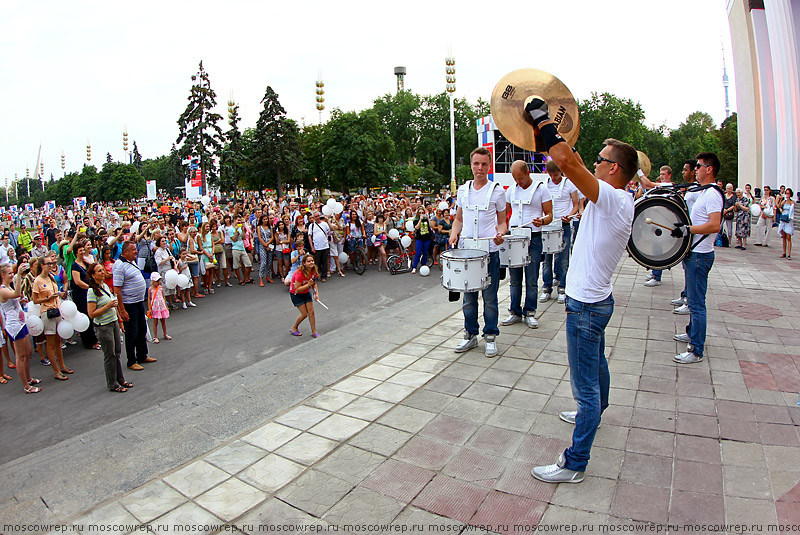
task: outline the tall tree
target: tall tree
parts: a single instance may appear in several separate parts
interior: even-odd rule
[[[721,125],[717,132],[718,155],[721,161],[721,168],[718,177],[726,183],[731,182],[736,188],[738,185],[738,121],[737,114],[733,112]]]
[[[632,145],[638,149],[642,149],[647,129],[643,122],[645,118],[644,112],[639,102],[635,103],[631,100],[619,97],[610,93],[599,93],[593,92],[589,99],[578,102],[580,113],[580,135],[575,147],[586,162],[591,162],[602,148],[604,139],[614,138]]]
[[[286,112],[278,100],[278,94],[268,85],[262,100],[263,108],[259,116],[254,133],[254,150],[253,161],[254,171],[251,177],[253,189],[262,189],[269,184],[275,184],[278,197],[283,196],[284,181],[295,182],[302,165],[302,155],[299,138],[299,131],[296,123],[286,117]]]
[[[239,105],[231,102],[229,108],[228,124],[230,125],[230,129],[225,132],[225,138],[226,144],[222,153],[220,187],[223,191],[232,191],[238,188],[240,170],[242,162],[244,158],[242,142],[242,135],[238,128],[238,124],[240,120],[238,113]]]
[[[109,163],[113,162],[113,159],[109,151],[107,154],[107,163]]]
[[[137,170],[141,173],[142,169],[142,157],[138,150],[137,144],[135,140],[133,142],[132,163]]]
[[[374,101],[373,108],[394,144],[396,157],[399,162],[411,163],[416,155],[416,151],[420,136],[420,128],[418,111],[422,100],[420,96],[408,91],[399,91],[395,95],[387,94]]]
[[[189,102],[185,110],[178,119],[179,133],[176,143],[183,143],[178,150],[181,157],[194,156],[199,157],[204,186],[217,185],[218,177],[213,158],[222,149],[222,131],[218,124],[222,117],[213,111],[216,104],[216,95],[211,86],[208,74],[200,60],[198,72],[191,77],[193,84],[188,98]]]
[[[116,162],[109,162],[104,165],[98,176],[98,180],[103,186],[95,197],[89,197],[89,202],[101,200],[106,202],[127,201],[134,198],[140,198],[145,194],[146,188],[146,184],[142,175],[133,165]]]

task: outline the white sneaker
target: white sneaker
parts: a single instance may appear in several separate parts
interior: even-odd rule
[[[417,273],[416,272],[416,268],[413,268],[411,272],[413,274]]]
[[[563,452],[558,459],[557,463],[552,465],[540,466],[534,467],[531,472],[532,476],[541,481],[552,483],[579,483],[583,481],[584,477],[584,472],[580,472],[564,468],[565,464]]]
[[[197,305],[193,302],[190,301],[188,304],[189,307],[196,307]]]
[[[533,329],[538,328],[539,323],[538,322],[536,318],[532,316],[526,316],[524,320],[525,323],[528,327]]]
[[[501,322],[501,325],[506,326],[508,326],[522,321],[522,317],[512,313],[506,319]]]
[[[563,411],[559,413],[559,418],[563,421],[573,425],[575,424],[576,420],[577,411]]]
[[[677,307],[686,304],[686,302],[685,298],[681,297],[680,297],[670,301],[670,304],[675,307]]]
[[[562,292],[560,292],[558,293],[557,302],[559,304],[565,304],[566,296],[566,294]]]
[[[673,360],[678,363],[686,364],[702,362],[703,358],[702,356],[698,356],[691,351],[687,351],[673,357]]]
[[[690,343],[690,337],[685,333],[678,333],[680,334],[675,334],[673,337],[674,340],[679,342]]]
[[[662,282],[658,280],[654,278],[653,278],[642,284],[646,287],[651,287],[660,286]]]
[[[187,304],[188,303],[184,302],[182,304],[182,309],[187,309],[188,307],[187,308]]]
[[[654,278],[654,274],[653,276],[652,272],[648,272],[646,279],[648,281]]]
[[[477,336],[473,335],[465,334],[464,339],[458,344],[454,350],[455,352],[460,353],[465,352],[472,348],[477,347],[478,343]]]
[[[690,313],[689,309],[688,304],[684,304],[673,310],[673,314],[682,315],[689,315]]]
[[[498,354],[497,347],[494,336],[488,336],[488,334],[485,338],[485,356],[491,358],[495,357]]]
[[[539,302],[545,302],[549,300],[550,299],[551,291],[544,291],[540,294],[539,298]]]

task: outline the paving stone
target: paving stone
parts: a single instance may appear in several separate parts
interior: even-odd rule
[[[716,416],[716,405],[715,400],[696,397],[679,396],[677,404],[678,410],[678,415],[680,416],[686,413],[706,415],[707,416]]]
[[[376,380],[362,377],[352,376],[332,386],[333,389],[344,392],[356,395],[363,395],[381,384],[381,382]]]
[[[378,418],[390,409],[394,407],[394,404],[379,400],[361,397],[357,399],[339,411],[340,414],[368,421],[372,421]]]
[[[426,425],[431,420],[437,415],[434,413],[400,405],[381,417],[377,422],[398,429],[412,433],[416,433]]]
[[[520,372],[516,372],[498,369],[493,367],[488,369],[479,377],[479,381],[484,383],[509,388],[513,387],[516,382],[524,375]]]
[[[205,460],[213,464],[231,474],[234,474],[244,469],[267,455],[266,451],[243,441],[237,440],[225,446],[206,456]]]
[[[337,411],[358,397],[356,395],[332,389],[327,389],[305,402],[308,405],[332,412]]]
[[[582,483],[574,485],[550,485],[556,487],[551,503],[556,505],[579,510],[605,514],[609,512],[618,483],[608,479],[586,475]]]
[[[317,469],[355,484],[358,484],[386,460],[383,456],[349,445],[343,445],[314,467]]]
[[[772,499],[772,495],[767,468],[756,468],[737,466],[724,466],[723,471],[724,489],[724,493],[729,496],[768,500]]]
[[[469,381],[474,381],[485,371],[484,367],[469,365],[458,362],[451,365],[441,373],[445,376],[457,378]]]
[[[194,503],[188,502],[170,511],[156,521],[158,528],[162,526],[167,529],[159,529],[159,533],[214,533],[213,529],[203,529],[221,525],[222,521],[218,518]]]
[[[425,386],[425,389],[454,396],[460,396],[473,382],[463,379],[439,375],[431,381]]]
[[[541,526],[551,526],[555,529],[549,530],[554,532],[557,526],[571,525],[584,526],[604,526],[607,521],[607,515],[595,513],[554,505],[550,505],[546,510],[544,515],[540,523]]]
[[[406,443],[394,456],[396,459],[431,470],[441,470],[459,450],[458,446],[422,436],[415,436]]]
[[[310,465],[322,458],[337,446],[337,442],[307,433],[303,433],[277,450],[276,453],[287,458],[301,463],[305,465]]]
[[[204,492],[214,486],[229,478],[230,474],[202,460],[198,460],[164,478],[165,482],[186,496],[192,498]]]
[[[302,430],[307,430],[330,415],[330,411],[323,410],[311,407],[301,405],[291,410],[285,414],[275,419],[275,421],[290,427]]]
[[[507,462],[505,470],[495,485],[495,490],[532,499],[541,502],[549,502],[558,486],[539,481],[530,474],[532,470],[538,463],[522,461],[516,461],[512,460]]]
[[[263,449],[267,451],[273,451],[301,433],[300,430],[285,426],[274,422],[271,422],[242,437],[242,440]]]
[[[685,435],[700,436],[715,438],[719,438],[719,426],[717,418],[713,416],[707,416],[695,414],[685,413],[679,415],[677,419],[677,433]]]
[[[495,405],[475,400],[462,399],[460,398],[455,400],[441,412],[450,416],[470,421],[479,424],[484,423],[495,409]]]
[[[399,372],[387,380],[387,382],[417,388],[423,385],[429,381],[434,377],[434,374],[420,371],[415,371],[406,369]]]
[[[721,440],[722,455],[722,459],[725,466],[734,465],[755,468],[766,468],[766,462],[764,450],[762,444],[754,444],[725,440]]]
[[[421,358],[406,368],[409,370],[418,371],[436,374],[450,365],[448,361],[430,358]]]
[[[719,422],[720,434],[720,438],[728,440],[732,440],[744,442],[751,442],[760,443],[761,439],[758,429],[758,425],[754,422],[732,419],[724,419],[720,417]]]
[[[632,418],[633,408],[616,405],[610,405],[602,414],[601,422],[606,422],[604,423],[620,426],[629,427]]]
[[[624,456],[624,460],[620,476],[620,481],[661,488],[670,488],[672,481],[672,468],[673,462],[672,458],[641,454],[630,452],[626,452]]]
[[[631,452],[662,456],[667,457],[672,457],[674,450],[675,434],[646,429],[632,428],[630,431],[625,449]]]
[[[419,528],[414,533],[426,534],[459,533],[464,526],[464,523],[460,522],[413,507],[407,507],[395,520],[391,526],[416,526]]]
[[[443,475],[436,475],[413,501],[414,505],[420,508],[446,517],[465,522],[470,520],[486,497],[489,491],[481,487],[454,479]]]
[[[526,410],[503,406],[496,406],[485,422],[488,425],[501,428],[523,432],[527,432],[531,429],[532,423],[541,415],[537,411],[531,410]]]
[[[187,501],[185,497],[159,479],[137,489],[119,500],[122,505],[135,517],[141,522],[147,523],[169,511],[176,508]]]
[[[291,481],[307,468],[302,465],[294,462],[274,454],[269,454],[264,458],[252,465],[238,476],[242,480],[266,492],[274,492],[282,487]]]
[[[719,464],[712,464],[676,459],[674,467],[674,477],[672,485],[673,490],[680,490],[705,494],[710,494],[721,495],[723,491],[722,466]]]
[[[792,425],[793,423],[788,407],[780,406],[754,405],[753,410],[755,414],[756,421],[760,423],[765,422],[763,423],[785,424]]]
[[[643,375],[639,384],[639,392],[650,392],[655,393],[670,394],[674,395],[676,391],[676,383],[673,370],[670,374],[670,377],[664,378],[660,376],[656,377],[650,377],[646,375],[646,367],[643,370]]]
[[[320,517],[338,502],[353,488],[354,484],[317,470],[309,470],[281,490],[277,496],[284,501],[316,517]]]
[[[738,497],[724,495],[725,513],[725,520],[727,524],[750,525],[774,525],[777,521],[775,504],[772,501]]]
[[[339,414],[333,414],[310,429],[309,432],[337,441],[343,441],[357,433],[367,426],[369,422],[355,418],[353,418]]]
[[[534,435],[526,435],[520,446],[514,454],[514,458],[539,465],[552,464],[558,457],[571,443],[563,440]]]
[[[545,511],[547,504],[519,496],[515,496],[495,491],[489,493],[468,524],[472,526],[485,526],[487,530],[497,533],[506,534],[517,534],[520,530],[519,526],[525,526],[524,530],[537,527]]]
[[[475,432],[479,426],[474,423],[445,415],[439,415],[426,425],[419,433],[420,435],[457,445],[463,445]]]
[[[684,382],[678,381],[677,393],[679,398],[695,398],[714,399],[714,392],[713,387],[709,384],[693,382]]]
[[[510,457],[518,448],[525,436],[524,434],[514,431],[486,425],[479,428],[472,436],[468,442],[467,446],[474,449],[501,457]]]
[[[484,383],[477,382],[472,384],[460,397],[467,399],[472,399],[486,402],[496,404],[500,403],[508,394],[510,392],[510,388],[502,387]]]
[[[772,470],[790,469],[795,470],[800,470],[800,448],[796,447],[786,447],[782,446],[764,445],[764,452],[768,468]]]
[[[417,390],[403,401],[403,405],[423,410],[442,410],[455,400],[455,396],[432,391],[425,388]]]
[[[674,490],[672,497],[669,514],[669,524],[682,526],[687,525],[723,525],[725,521],[724,501],[723,496],[678,490]]]
[[[398,353],[391,353],[376,361],[380,364],[400,368],[404,368],[410,365],[420,357],[409,356]]]
[[[793,469],[791,470],[784,468],[777,470],[770,470],[769,475],[772,486],[772,496],[779,501],[786,501],[794,503],[800,503],[800,469]]]
[[[407,503],[412,501],[434,476],[435,472],[389,458],[360,484],[363,487]]]
[[[544,394],[515,389],[511,389],[507,396],[501,402],[502,405],[521,409],[537,411],[541,412],[549,400],[548,396]]]
[[[769,423],[763,423],[759,422],[758,427],[760,434],[762,444],[769,445],[773,445],[797,447],[800,446],[800,439],[797,433],[797,428],[793,425],[785,425]]]
[[[252,509],[236,523],[238,527],[253,526],[254,530],[244,530],[251,535],[261,535],[265,532],[274,532],[279,530],[284,531],[289,526],[295,527],[306,526],[306,529],[312,528],[316,532],[322,531],[328,524],[276,498],[271,498]]]
[[[216,516],[226,521],[231,521],[267,498],[266,493],[236,478],[227,480],[196,498],[195,502],[202,507],[210,511]]]
[[[412,434],[379,424],[371,424],[357,435],[349,440],[348,443],[354,446],[386,456],[392,455],[408,440],[413,436]]]
[[[386,402],[397,403],[403,400],[410,394],[416,390],[414,387],[393,384],[391,383],[382,383],[367,392],[364,396],[370,398],[378,399]]]
[[[356,376],[383,381],[391,377],[400,371],[397,368],[376,363],[364,368],[355,373]]]
[[[594,445],[620,450],[625,449],[628,438],[629,430],[628,426],[601,425],[596,434],[595,437]]]
[[[431,347],[421,344],[412,343],[408,343],[399,347],[394,351],[397,353],[420,357],[431,351]]]
[[[532,366],[532,363],[528,360],[520,358],[504,358],[499,359],[490,367],[493,369],[516,372],[523,374]]]
[[[120,503],[115,501],[93,510],[89,513],[79,518],[72,523],[79,530],[83,533],[89,533],[90,528],[96,532],[97,526],[102,525],[129,526],[138,526],[140,522],[126,510]],[[125,531],[121,529],[117,533],[123,534]]]
[[[675,432],[675,413],[671,411],[665,411],[637,408],[635,408],[630,426],[640,428],[671,432]]]
[[[442,471],[442,473],[457,478],[457,479],[489,488],[493,488],[506,467],[507,460],[472,449],[463,448],[452,457]]]
[[[586,471],[593,476],[602,477],[616,481],[619,477],[625,455],[624,451],[596,446],[592,446],[591,457]]]
[[[348,525],[368,527],[374,527],[377,529],[358,529],[358,533],[382,533],[380,526],[388,524],[406,507],[406,503],[370,490],[365,488],[357,487],[343,498],[323,516],[324,521],[343,527]]]
[[[684,435],[676,435],[675,459],[695,461],[713,464],[721,464],[720,449],[720,444],[718,440],[709,438]]]
[[[623,482],[619,482],[611,508],[610,514],[619,518],[628,518],[643,522],[650,522],[660,524],[666,523],[668,516],[669,498],[670,492],[668,488],[660,488]]]
[[[756,421],[752,403],[722,400],[717,402],[717,411],[720,419],[731,419],[751,421]]]

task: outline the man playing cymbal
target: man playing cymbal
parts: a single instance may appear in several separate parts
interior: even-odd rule
[[[559,167],[587,199],[587,206],[582,216],[580,230],[574,245],[572,259],[566,279],[566,332],[571,388],[577,404],[577,413],[565,412],[560,417],[575,424],[571,446],[562,453],[555,464],[535,467],[531,472],[534,477],[545,482],[558,483],[562,482],[577,483],[582,481],[602,412],[608,407],[610,377],[604,352],[605,329],[612,315],[614,306],[611,278],[630,236],[634,212],[633,199],[624,189],[638,169],[638,154],[632,146],[614,139],[607,139],[596,160],[594,176],[585,166],[579,155],[569,147],[550,120],[547,104],[541,98],[535,98],[524,107],[541,134],[546,149]]]

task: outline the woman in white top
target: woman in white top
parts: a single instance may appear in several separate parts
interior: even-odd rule
[[[41,389],[37,386],[41,381],[30,376],[30,359],[32,352],[32,344],[25,321],[25,316],[20,303],[20,298],[27,300],[22,295],[21,290],[22,284],[17,284],[14,290],[10,288],[14,275],[12,267],[8,264],[0,265],[0,308],[2,312],[4,323],[4,329],[13,346],[16,357],[16,363],[17,371],[25,393],[38,393]],[[22,273],[29,271],[29,265],[25,263],[20,265],[19,269]],[[6,383],[11,377],[2,373],[0,377],[2,383]]]
[[[760,201],[761,211],[756,227],[755,236],[755,246],[761,246],[768,247],[769,235],[774,219],[775,199],[772,195],[771,188],[765,185],[762,197]]]
[[[793,233],[793,221],[796,202],[793,199],[793,190],[790,188],[786,188],[783,196],[778,198],[778,207],[781,211],[781,220],[779,224],[779,231],[783,241],[783,253],[780,257],[791,260],[792,237]]]

